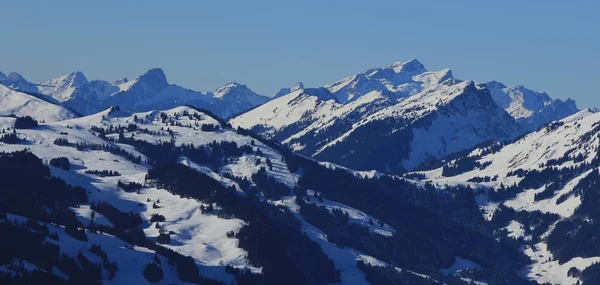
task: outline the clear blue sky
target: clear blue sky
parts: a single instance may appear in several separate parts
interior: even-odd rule
[[[0,72],[18,71],[32,81],[40,81],[76,70],[82,70],[89,79],[112,80],[121,77],[135,78],[149,68],[160,67],[164,69],[170,82],[197,90],[210,90],[233,80],[244,83],[257,92],[270,95],[280,88],[301,80],[307,86],[319,86],[372,67],[384,66],[394,61],[417,58],[430,70],[451,68],[457,78],[484,81],[495,79],[510,85],[522,84],[534,89],[548,92],[552,97],[576,99],[579,107],[600,106],[598,86],[600,82],[600,1],[409,1],[256,1],[8,1],[0,1]]]

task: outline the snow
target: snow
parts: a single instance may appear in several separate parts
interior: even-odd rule
[[[548,250],[546,245],[543,241],[531,247],[527,246],[524,251],[525,254],[531,258],[534,262],[533,264],[522,269],[522,274],[531,280],[534,280],[541,284],[545,283],[556,284],[574,284],[579,280],[576,278],[566,276],[568,271],[572,266],[582,270],[596,262],[600,262],[600,257],[583,258],[577,257],[562,264],[559,264],[557,260],[553,260],[552,254]]]
[[[84,225],[88,225],[91,223],[92,217],[93,215],[94,219],[94,224],[109,226],[113,226],[113,224],[106,218],[101,214],[92,210],[91,209],[89,205],[81,205],[77,208],[71,208],[76,215],[79,221]]]
[[[528,89],[521,85],[513,87],[507,87],[503,84],[498,82],[493,81],[486,84],[490,90],[494,99],[499,106],[503,108],[513,117],[521,122],[529,130],[534,130],[543,124],[556,120],[561,119],[578,111],[574,101],[570,100],[563,101],[559,99],[552,99],[544,92],[538,92]]]
[[[118,265],[118,270],[114,279],[108,281],[108,272],[103,269],[103,277],[102,284],[148,284],[142,273],[145,266],[153,261],[155,252],[151,250],[131,245],[113,236],[106,234],[86,232],[89,241],[80,241],[65,233],[64,228],[53,224],[45,224],[53,235],[55,232],[59,237],[58,241],[47,238],[46,241],[60,246],[61,254],[64,253],[74,257],[81,251],[91,262],[102,263],[102,259],[88,250],[92,244],[99,244],[107,254],[110,262],[116,261]],[[190,283],[181,283],[177,276],[177,269],[167,264],[168,260],[164,257],[160,256],[164,277],[163,281],[166,283],[188,284]],[[10,221],[16,220],[21,223],[27,220],[19,216],[8,214],[6,218]],[[65,275],[57,269],[54,268],[53,272],[57,272],[59,277]]]
[[[462,270],[469,269],[475,269],[482,268],[481,265],[467,259],[464,259],[459,257],[455,257],[455,263],[450,267],[440,270],[441,273],[447,276],[455,274],[460,271]]]
[[[315,192],[311,191],[307,191],[310,196],[310,200],[309,202],[326,208],[330,211],[335,209],[340,210],[345,213],[349,216],[349,221],[352,223],[358,224],[369,229],[369,231],[375,233],[386,236],[392,236],[395,231],[392,227],[386,224],[381,222],[369,215],[361,211],[337,202],[325,199],[324,198],[322,202],[318,199],[314,197]]]
[[[475,188],[480,187],[497,187],[501,184],[510,185],[517,183],[522,179],[516,176],[508,176],[508,172],[516,169],[533,170],[538,170],[550,160],[561,158],[568,152],[570,157],[582,155],[584,161],[575,163],[572,159],[552,167],[560,168],[579,166],[585,162],[590,163],[595,157],[600,141],[595,129],[600,119],[600,114],[592,110],[583,110],[561,120],[552,127],[544,127],[523,137],[518,140],[503,147],[499,151],[485,155],[478,160],[482,163],[491,162],[485,169],[475,169],[459,175],[448,177],[444,177],[440,168],[428,171],[418,172],[425,175],[427,181],[442,185],[467,184]],[[578,183],[592,171],[600,171],[597,167],[576,174],[574,178],[567,182],[546,199],[535,201],[535,194],[544,191],[546,186],[535,189],[526,189],[513,198],[502,202],[506,206],[517,210],[534,211],[557,214],[563,219],[570,219],[581,202],[581,197],[574,195],[569,195]],[[582,269],[600,260],[600,257],[584,258],[575,258],[561,265],[556,261],[552,261],[552,255],[547,249],[547,245],[543,241],[531,247],[527,246],[523,250],[534,262],[522,269],[523,275],[540,283],[547,282],[553,284],[574,284],[578,279],[567,276],[568,268],[575,267]],[[531,240],[531,236],[526,235],[522,224],[516,221],[512,221],[504,228],[509,232],[508,236],[516,238],[522,237],[526,240]],[[481,195],[477,197],[479,206],[484,210],[486,218],[490,218],[498,204],[487,201],[487,196]],[[472,178],[485,176],[493,177],[498,176],[497,181],[480,183],[474,183],[464,182]],[[474,150],[467,155],[471,156],[480,155],[482,150]],[[558,203],[558,198],[564,195],[568,195],[562,203]],[[543,235],[542,239],[552,231],[552,227]]]
[[[48,122],[54,122],[77,117],[77,115],[65,108],[33,96],[10,89],[6,86],[0,85],[0,115],[5,116],[10,115],[25,116],[27,115],[32,117],[37,120]]]
[[[526,236],[525,231],[524,225],[517,221],[513,220],[509,223],[510,224],[504,228],[509,232],[508,237],[511,237],[516,239],[521,238],[521,237],[526,239],[527,240],[531,240],[531,236]]]
[[[86,77],[81,72],[77,71],[69,74],[58,77],[39,84],[38,87],[38,93],[49,95],[61,102],[65,101],[71,98],[73,94],[77,88],[89,83]]]
[[[281,200],[271,202],[277,205],[282,205],[287,207],[296,217],[301,223],[301,229],[309,238],[317,243],[328,257],[332,259],[337,270],[341,270],[341,280],[340,284],[362,284],[369,285],[363,272],[357,268],[357,261],[361,261],[378,266],[388,266],[390,265],[373,257],[351,248],[341,248],[329,242],[325,234],[320,230],[311,224],[305,221],[299,213],[299,207],[295,201],[295,197],[285,197]],[[426,276],[410,271],[406,272],[427,278]],[[403,269],[397,268],[395,269],[403,272]]]

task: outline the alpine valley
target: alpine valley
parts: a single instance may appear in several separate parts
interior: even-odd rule
[[[134,80],[88,80],[80,71],[36,84],[16,73],[0,74],[0,284],[449,284],[600,284],[600,160],[600,113],[593,109],[579,110],[573,100],[552,99],[548,94],[521,86],[509,87],[497,81],[477,82],[455,78],[450,70],[428,71],[417,59],[354,74],[325,86],[306,87],[300,82],[269,97],[259,95],[241,83],[230,83],[212,92],[195,91],[169,83],[162,69],[151,69]]]

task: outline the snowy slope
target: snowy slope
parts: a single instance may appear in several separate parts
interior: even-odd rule
[[[394,168],[400,166],[406,169],[411,169],[430,159],[440,158],[451,153],[466,149],[487,140],[505,140],[518,135],[521,131],[511,118],[494,104],[491,100],[488,92],[475,86],[474,82],[456,82],[451,79],[441,84],[405,99],[393,106],[382,109],[353,125],[352,129],[323,147],[316,154],[316,158],[332,159],[339,148],[345,148],[344,143],[358,138],[361,134],[360,130],[367,130],[382,123],[395,122],[390,128],[380,133],[382,141],[375,142],[383,145],[388,135],[401,133],[403,129],[410,130],[406,135],[409,140],[408,151],[402,161],[383,161],[387,164],[384,168],[380,165],[378,169]],[[364,150],[369,152],[369,147],[364,147],[356,150],[353,155]],[[360,163],[348,164],[352,168],[361,168]],[[396,147],[406,142],[396,141]]]
[[[23,116],[30,116],[39,121],[53,122],[77,117],[77,114],[63,107],[41,99],[37,97],[16,91],[0,84],[0,114],[4,116],[10,115]]]
[[[491,81],[486,84],[492,93],[492,96],[498,105],[503,108],[521,124],[527,131],[532,131],[547,123],[564,118],[578,111],[575,102],[571,98],[564,101],[557,99],[551,99],[546,92],[538,92],[528,89],[521,85],[513,87],[508,87],[501,83],[496,81]]]
[[[39,84],[38,87],[38,93],[49,95],[61,102],[65,101],[72,98],[73,94],[76,90],[78,88],[89,83],[87,79],[82,72],[77,71],[66,75],[55,78]]]
[[[492,201],[484,196],[480,205],[488,218],[492,217],[500,204],[518,211],[532,212],[536,211],[556,215],[560,222],[581,218],[582,204],[586,195],[585,184],[581,183],[584,179],[588,179],[600,170],[598,153],[600,128],[600,114],[595,110],[586,109],[578,112],[564,119],[552,123],[499,148],[476,148],[462,156],[450,159],[444,163],[444,167],[420,172],[423,176],[423,181],[429,181],[441,185],[468,184],[477,189],[496,189],[512,185],[519,185],[515,194],[499,201]],[[534,262],[522,270],[525,276],[540,283],[547,282],[554,284],[574,284],[578,279],[572,276],[567,276],[567,271],[572,267],[583,269],[600,260],[600,256],[592,256],[576,257],[565,262],[559,262],[548,249],[544,238],[551,234],[560,235],[550,227],[537,243],[525,246],[524,251]],[[526,236],[522,224],[513,220],[507,228],[509,236],[525,238],[530,241],[532,236]],[[444,174],[447,167],[459,164],[467,158],[476,161],[478,166],[465,166],[463,170],[456,173]],[[544,173],[553,170],[561,174],[550,173],[550,178],[540,175],[533,181],[530,172]],[[515,171],[525,171],[525,175],[515,174]],[[487,181],[479,182],[484,177],[488,177]],[[530,182],[526,184],[521,183],[526,179]]]

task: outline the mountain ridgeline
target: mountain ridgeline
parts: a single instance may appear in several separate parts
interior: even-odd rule
[[[231,125],[253,130],[262,135],[282,142],[301,154],[320,160],[328,161],[359,170],[376,170],[391,173],[403,173],[411,170],[422,164],[440,159],[450,154],[465,150],[487,141],[508,141],[552,121],[563,118],[576,112],[577,108],[572,100],[563,101],[550,99],[547,94],[535,92],[521,87],[509,88],[497,82],[482,84],[456,79],[448,69],[435,72],[427,71],[422,64],[415,60],[398,62],[384,68],[376,68],[348,77],[319,89],[297,87],[289,89],[290,93],[286,95],[279,93],[274,99],[248,112],[231,119]]]

